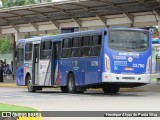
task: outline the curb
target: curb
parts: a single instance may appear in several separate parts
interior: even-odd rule
[[[145,90],[138,88],[120,88],[119,92],[145,92]],[[98,89],[94,89],[92,88],[88,90],[95,91],[104,91],[100,88]]]
[[[120,92],[145,92],[145,90],[138,88],[120,88]]]
[[[145,92],[145,90],[138,88],[120,88],[120,92]],[[14,83],[2,83],[1,82],[0,87],[7,87],[20,88],[26,88],[26,86],[18,86]],[[91,88],[87,90],[99,91],[103,90],[99,88],[100,89],[95,89]],[[53,89],[55,89],[54,87]],[[57,89],[57,88],[56,87],[56,89]]]
[[[18,120],[43,120],[42,116],[40,117],[20,117],[16,119]]]
[[[0,83],[0,87],[9,87],[22,88],[26,88],[26,86],[18,86],[14,83]]]

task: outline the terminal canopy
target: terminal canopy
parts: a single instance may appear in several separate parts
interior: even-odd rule
[[[31,5],[16,7],[0,9],[0,24],[1,32],[2,34],[9,33],[9,31],[7,32],[7,28],[14,28],[15,31],[22,32],[29,32],[29,30],[25,30],[20,28],[28,26],[26,27],[32,26],[33,30],[30,27],[30,31],[37,31],[53,29],[58,29],[62,27],[67,23],[66,27],[78,27],[83,28],[93,26],[107,26],[119,24],[131,24],[131,26],[137,26],[133,24],[136,23],[140,23],[144,21],[148,20],[147,22],[155,22],[160,19],[155,17],[160,15],[160,0],[63,0],[65,1],[40,4]],[[49,24],[53,24],[52,28],[48,27],[42,27],[42,25],[46,25]],[[138,16],[148,16],[145,18],[138,18]],[[150,16],[150,17],[147,15],[153,15],[152,17]],[[100,22],[96,22],[97,19]],[[126,19],[122,19],[120,18],[125,18]],[[10,29],[11,34],[12,30]],[[137,18],[134,17],[137,16]]]

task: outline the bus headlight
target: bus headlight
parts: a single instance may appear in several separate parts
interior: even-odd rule
[[[150,56],[147,61],[146,69],[146,73],[150,73],[151,69],[151,56]]]
[[[105,67],[107,72],[110,72],[110,61],[109,56],[105,54]]]

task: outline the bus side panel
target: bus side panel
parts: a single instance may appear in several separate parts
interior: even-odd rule
[[[103,36],[103,40],[102,49],[102,54],[103,52],[102,56],[103,60],[102,58],[102,72],[110,72],[106,70],[106,64],[105,61],[106,63],[105,56],[105,52],[108,56],[108,52],[110,55],[110,50],[107,49],[107,46],[108,42],[107,44],[108,40],[108,36],[106,35],[107,36]]]
[[[46,86],[50,86],[51,84],[51,62],[48,60],[40,60],[39,65],[39,78],[38,85]]]
[[[149,48],[150,46],[149,51],[150,49],[149,53],[151,56],[151,61],[150,68],[152,68],[152,33],[150,31],[149,33]],[[150,70],[150,74],[152,74],[152,69]]]
[[[73,62],[72,63],[69,69],[71,69],[71,72],[72,70],[75,78],[76,86],[83,85],[85,85],[85,60],[82,58],[72,58],[69,60]]]
[[[71,72],[73,73],[75,78],[76,86],[83,85],[85,85],[85,62],[83,58],[79,58],[75,59],[77,58],[74,58],[70,59],[63,59],[62,58],[60,67],[61,75],[60,86],[66,86],[67,84],[67,77],[70,71]]]
[[[66,86],[67,84],[67,76],[69,71],[68,68],[70,64],[71,66],[71,61],[68,59],[61,59],[60,68],[61,73],[60,82],[60,86]]]
[[[85,73],[80,71],[74,71],[75,80],[76,82],[76,86],[81,86],[85,85]]]
[[[60,81],[61,77],[60,74],[61,72],[59,68],[60,68],[60,62],[61,61],[57,60],[52,61],[54,62],[54,72],[53,70],[54,74],[54,77],[52,82],[50,83],[53,83],[55,85],[60,85]]]
[[[19,66],[16,71],[16,84],[20,86],[23,85],[21,86],[25,85],[24,74],[24,64],[20,66]]]
[[[99,83],[100,82],[98,78],[99,78],[99,74],[101,71],[100,66],[100,62],[98,57],[95,57],[91,58],[87,58],[85,61],[85,85],[90,84]]]
[[[26,79],[28,73],[32,79],[32,63],[30,62],[25,62],[24,69],[24,82]]]

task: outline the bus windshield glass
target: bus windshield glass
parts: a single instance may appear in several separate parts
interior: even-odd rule
[[[146,51],[148,49],[149,45],[148,32],[146,31],[135,31],[119,30],[113,30],[109,32],[109,47],[114,50],[123,51],[130,52],[139,51],[137,52]]]

